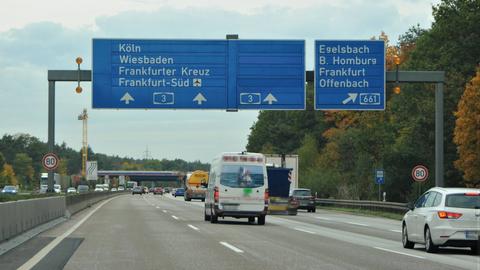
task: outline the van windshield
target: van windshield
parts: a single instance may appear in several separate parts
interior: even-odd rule
[[[254,165],[224,165],[222,169],[221,178],[220,182],[222,185],[234,188],[254,188],[259,187],[264,185],[264,171],[262,166]]]

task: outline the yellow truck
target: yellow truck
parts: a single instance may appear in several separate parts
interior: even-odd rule
[[[199,170],[189,173],[188,173],[185,179],[185,190],[184,197],[185,201],[190,201],[193,199],[200,199],[201,201],[205,201],[206,192],[207,188],[208,180],[208,172]]]

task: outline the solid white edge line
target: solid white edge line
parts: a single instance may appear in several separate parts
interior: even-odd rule
[[[390,231],[399,233],[403,232],[400,230],[390,229]]]
[[[190,224],[188,224],[188,227],[192,228],[194,230],[199,231],[199,228],[196,227]]]
[[[315,234],[315,232],[314,232],[300,228],[296,227],[293,229],[295,230],[311,234]]]
[[[323,220],[330,220],[328,221],[332,220],[332,219],[324,217],[315,217],[316,219]]]
[[[425,259],[425,257],[414,255],[406,253],[401,252],[388,249],[379,247],[375,247],[373,248],[378,249],[380,250],[389,252],[403,255],[417,258],[421,259]]]
[[[93,211],[89,213],[79,221],[63,234],[57,237],[46,246],[38,252],[31,258],[16,270],[28,270],[32,268],[62,241],[77,229],[100,208],[104,205],[109,202],[113,199],[119,197],[117,196],[106,200],[96,207]]]
[[[173,215],[170,216],[176,220],[180,219],[176,216],[174,215]]]
[[[228,248],[232,250],[237,253],[243,253],[244,251],[226,242],[224,242],[220,241],[219,243]]]
[[[361,223],[351,222],[347,222],[348,224],[361,226],[368,227],[369,227],[369,225]]]

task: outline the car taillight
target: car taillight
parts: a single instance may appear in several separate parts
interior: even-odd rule
[[[444,211],[439,211],[438,214],[439,218],[444,219],[457,219],[461,217],[462,215],[461,213],[457,213]]]
[[[265,204],[268,204],[269,200],[269,190],[267,189],[265,189],[264,198]]]
[[[214,202],[217,203],[218,203],[219,199],[219,191],[218,187],[215,187],[214,190]]]
[[[474,192],[469,192],[465,193],[465,196],[480,196],[480,193]]]

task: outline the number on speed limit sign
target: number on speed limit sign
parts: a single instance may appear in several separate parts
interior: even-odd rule
[[[42,164],[45,169],[51,171],[51,170],[55,170],[58,166],[59,164],[59,159],[57,155],[53,153],[48,153],[44,155],[42,159]]]
[[[419,182],[423,182],[426,181],[429,175],[428,168],[422,165],[418,165],[414,167],[412,171],[412,177],[415,181]]]

